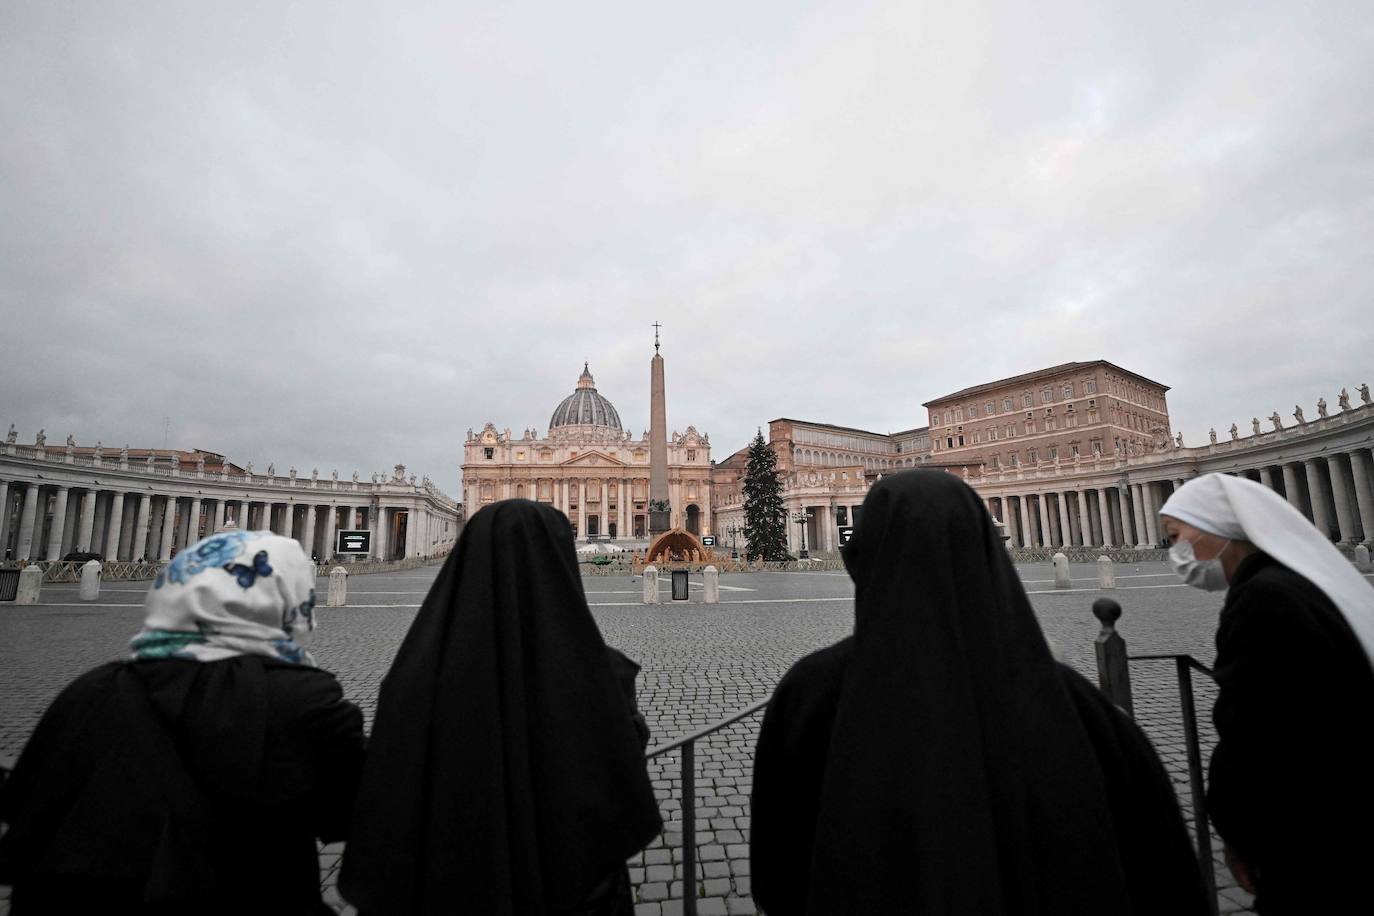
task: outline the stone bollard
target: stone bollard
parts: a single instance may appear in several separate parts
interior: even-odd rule
[[[708,565],[703,569],[704,597],[704,603],[719,603],[719,572],[716,567],[712,565]]]
[[[16,598],[16,605],[33,605],[39,603],[43,574],[42,568],[35,565],[30,565],[21,570]]]
[[[655,566],[649,565],[644,568],[642,575],[643,583],[643,604],[656,604],[660,603],[658,587],[658,572]]]
[[[1104,589],[1115,589],[1115,584],[1114,565],[1110,557],[1104,555],[1099,557],[1097,561],[1099,588]]]
[[[1359,572],[1364,573],[1368,573],[1374,571],[1374,566],[1371,565],[1370,548],[1362,544],[1355,547],[1355,564]]]
[[[341,566],[335,566],[329,574],[329,578],[326,607],[346,607],[348,571]]]
[[[1068,560],[1065,554],[1061,552],[1056,552],[1052,558],[1054,569],[1054,586],[1058,589],[1067,589],[1071,587]]]
[[[91,560],[82,565],[80,576],[79,599],[85,601],[92,601],[98,599],[99,595],[103,565],[100,561]]]

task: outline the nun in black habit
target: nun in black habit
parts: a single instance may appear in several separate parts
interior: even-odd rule
[[[1191,480],[1173,494],[1159,510],[1171,545],[1169,559],[1185,582],[1207,590],[1226,591],[1217,634],[1214,673],[1219,689],[1212,717],[1220,740],[1212,753],[1207,801],[1210,818],[1226,844],[1226,857],[1240,883],[1256,895],[1256,909],[1265,915],[1369,912],[1369,893],[1360,877],[1374,858],[1374,798],[1366,788],[1374,749],[1374,588],[1304,515],[1270,488],[1243,478],[1211,473]]]
[[[751,853],[754,897],[768,916],[894,913],[1049,916],[1207,913],[1199,872],[1169,779],[1144,734],[1082,677],[1055,661],[987,511],[971,488],[945,471],[917,470],[884,477],[870,492],[843,558],[856,586],[854,635],[800,660],[782,679],[767,710],[757,745],[753,788]]]
[[[647,736],[634,705],[635,664],[606,646],[585,601],[568,521],[559,511],[527,500],[506,500],[476,512],[428,594],[382,685],[363,782],[341,874],[340,892],[364,914],[472,913],[487,916],[539,916],[633,914],[626,860],[658,835],[662,823],[642,755]]]
[[[229,532],[213,535],[180,552],[149,589],[144,630],[133,639],[133,658],[101,665],[67,686],[47,710],[0,793],[0,817],[10,828],[0,841],[0,883],[13,884],[11,914],[332,913],[321,899],[316,839],[343,840],[363,763],[363,715],[345,699],[334,676],[316,667],[300,641],[313,629],[315,569],[297,541],[265,532]]]

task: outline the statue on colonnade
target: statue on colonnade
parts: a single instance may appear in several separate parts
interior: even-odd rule
[[[1319,417],[1324,418],[1328,417],[1328,405],[1324,398],[1319,398],[1317,404],[1318,413]]]
[[[1295,405],[1295,410],[1293,415],[1298,425],[1302,425],[1306,423],[1304,413],[1300,405]]]
[[[17,440],[17,434],[15,424],[11,423],[5,440],[7,444],[15,444]]]
[[[1338,398],[1338,403],[1342,411],[1347,411],[1351,409],[1350,397],[1347,389],[1343,387]]]
[[[45,429],[40,428],[36,436],[36,447],[43,448],[46,443]]]
[[[1210,443],[1213,445],[1217,444],[1218,440],[1217,432],[1214,427],[1209,430],[1209,435]]]

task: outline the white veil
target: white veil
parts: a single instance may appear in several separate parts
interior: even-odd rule
[[[1277,561],[1307,579],[1323,592],[1343,615],[1374,666],[1374,588],[1308,519],[1276,492],[1256,482],[1215,472],[1191,480],[1169,497],[1159,511],[1161,516],[1170,516],[1202,530],[1226,538],[1248,540]]]

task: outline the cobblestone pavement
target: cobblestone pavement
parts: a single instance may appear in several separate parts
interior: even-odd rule
[[[589,602],[607,640],[641,663],[640,704],[653,731],[652,744],[666,743],[766,697],[787,668],[801,656],[847,635],[852,629],[852,587],[844,572],[784,572],[723,575],[721,605],[700,604],[700,582],[693,579],[693,604],[671,603],[667,581],[662,582],[663,605],[641,605],[641,582],[627,578],[584,578]],[[94,604],[77,603],[75,586],[46,586],[39,606],[0,605],[0,754],[17,755],[43,710],[62,686],[88,668],[122,654],[141,621],[142,585],[111,582]],[[721,730],[697,744],[696,821],[698,912],[704,914],[753,914],[748,849],[752,754],[759,723],[757,714]],[[354,578],[349,584],[350,607],[318,610],[321,625],[311,647],[321,665],[337,673],[347,694],[362,707],[370,725],[380,682],[438,567]],[[1132,653],[1189,653],[1209,665],[1220,597],[1181,586],[1161,563],[1117,567],[1118,589],[1111,593],[1125,608],[1119,627]],[[680,913],[682,828],[678,754],[673,751],[650,760],[649,768],[666,824],[664,834],[630,862],[639,916],[663,916]],[[1018,568],[1046,633],[1072,666],[1094,678],[1093,640],[1099,630],[1089,606],[1099,596],[1093,567],[1074,566],[1071,591],[1055,591],[1049,564],[1028,564]],[[1138,662],[1131,666],[1137,715],[1170,770],[1189,819],[1191,803],[1176,676],[1170,663]],[[1222,913],[1249,912],[1250,899],[1232,883],[1215,844]],[[1214,696],[1205,678],[1197,677],[1197,698],[1205,759],[1214,740],[1207,714]],[[327,901],[342,908],[335,886],[341,846],[325,847],[321,861]],[[6,916],[6,890],[0,887],[0,916]]]

